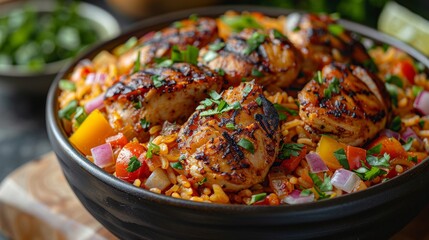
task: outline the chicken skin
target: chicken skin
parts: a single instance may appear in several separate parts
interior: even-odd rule
[[[293,13],[288,16],[285,31],[288,38],[300,51],[304,57],[303,69],[304,77],[301,82],[305,82],[311,79],[315,71],[320,70],[326,65],[333,61],[345,63],[354,63],[362,66],[367,64],[371,59],[363,45],[358,40],[354,39],[350,33],[337,23],[337,21],[328,15],[320,14],[303,14]]]
[[[328,135],[343,143],[354,146],[360,146],[375,137],[380,130],[384,129],[388,121],[390,112],[390,98],[381,80],[360,67],[341,64],[333,63],[324,67],[320,76],[308,82],[304,88],[299,92],[298,97],[300,105],[299,115],[305,124],[304,128],[308,131],[315,140],[318,140],[322,134]]]
[[[218,184],[223,187],[225,191],[238,191],[263,181],[269,169],[278,155],[280,134],[279,127],[279,116],[272,103],[263,96],[261,87],[257,85],[252,81],[227,90],[213,100],[213,94],[211,100],[206,99],[198,109],[182,127],[179,133],[178,146],[182,154],[186,157],[184,161],[186,172],[198,181],[205,181],[205,186],[212,186],[212,184]],[[205,105],[209,107],[202,110]]]
[[[245,29],[237,34],[233,35],[224,42],[219,39],[207,47],[203,48],[200,52],[200,62],[207,65],[210,69],[218,71],[224,71],[226,80],[234,87],[244,80],[256,79],[256,83],[264,86],[273,85],[279,87],[287,87],[295,80],[301,69],[302,58],[299,52],[289,41],[286,37],[276,30],[269,30],[267,34],[254,29]]]
[[[150,68],[143,70],[121,80],[108,89],[105,95],[105,102],[108,118],[111,125],[117,132],[122,131],[128,133],[128,137],[136,137],[141,141],[146,141],[148,136],[148,124],[152,125],[161,124],[165,121],[181,123],[184,123],[193,112],[199,102],[208,96],[207,92],[211,90],[220,91],[223,81],[221,77],[206,67],[199,67],[186,63],[175,63],[171,67],[157,68]],[[147,124],[141,124],[142,121]]]
[[[165,28],[158,32],[151,32],[139,39],[139,44],[119,57],[118,63],[118,67],[122,73],[128,73],[133,66],[138,57],[138,53],[140,52],[140,61],[142,65],[153,63],[156,58],[159,58],[169,56],[171,51],[172,46],[177,45],[180,49],[184,49],[188,44],[199,48],[203,47],[217,38],[217,29],[216,20],[209,18],[199,18],[196,20],[187,19],[174,23],[172,26]]]

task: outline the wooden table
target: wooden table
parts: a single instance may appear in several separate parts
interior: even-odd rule
[[[49,239],[53,240],[60,239],[117,239],[108,231],[85,210],[68,185],[62,173],[58,161],[53,153],[48,153],[39,159],[26,164],[9,175],[0,185],[0,231],[4,234],[12,239],[18,240],[23,239]],[[416,239],[425,239],[429,240],[429,204],[418,216],[401,231],[391,238],[395,240],[405,239],[409,240]]]

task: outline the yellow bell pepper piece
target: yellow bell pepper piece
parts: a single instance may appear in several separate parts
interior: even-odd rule
[[[317,147],[316,151],[328,167],[328,168],[333,169],[337,169],[342,168],[342,166],[334,155],[334,152],[342,148],[346,151],[346,145],[337,141],[329,136],[323,135],[320,140]]]
[[[81,152],[86,155],[91,155],[91,148],[92,148],[105,143],[106,138],[115,134],[114,130],[112,128],[102,113],[97,109],[88,115],[88,116],[80,126],[71,136],[69,139],[72,144]]]

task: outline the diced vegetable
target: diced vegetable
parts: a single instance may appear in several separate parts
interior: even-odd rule
[[[350,169],[353,170],[357,169],[361,167],[361,161],[365,162],[366,160],[366,154],[367,154],[365,149],[360,148],[352,146],[347,146],[346,152],[347,158],[349,165]]]
[[[384,129],[380,132],[380,136],[387,136],[389,138],[394,138],[398,140],[399,140],[401,136],[402,135],[397,132],[393,131],[389,129]]]
[[[72,144],[85,155],[91,155],[91,148],[95,147],[104,143],[106,138],[116,134],[102,113],[98,110],[94,110],[84,121],[77,130],[73,133],[69,139]]]
[[[95,164],[100,167],[103,168],[111,165],[115,163],[115,162],[111,145],[108,143],[106,143],[95,147],[91,149],[92,156]]]
[[[417,163],[421,163],[420,162],[428,157],[428,154],[425,152],[407,152],[408,158],[408,160],[410,160],[415,157],[417,159]]]
[[[308,154],[305,157],[312,173],[316,173],[328,171],[329,169],[317,153],[312,152]]]
[[[249,205],[251,205],[257,202],[261,201],[265,199],[267,195],[266,193],[258,193],[260,194],[255,194],[251,196],[251,201],[250,199]]]
[[[422,114],[426,116],[429,115],[429,92],[427,91],[421,91],[419,95],[417,97],[414,102],[414,108],[420,112]]]
[[[113,136],[106,138],[106,143],[110,143],[110,145],[114,148],[121,148],[125,146],[128,142],[128,140],[125,135],[121,132]]]
[[[283,160],[280,166],[286,170],[286,173],[290,173],[294,171],[297,167],[301,161],[303,159],[304,159],[307,153],[307,149],[306,146],[301,146],[299,151],[293,150],[294,151],[296,152],[292,153],[288,154],[289,156],[289,158]],[[288,149],[291,151],[293,151],[292,150]]]
[[[414,84],[414,78],[416,74],[416,71],[413,65],[413,64],[406,60],[399,62],[395,65],[395,67],[394,71],[399,71],[399,73],[407,79],[409,83]]]
[[[345,150],[346,150],[346,145],[337,141],[329,136],[323,135],[320,140],[318,145],[316,151],[328,167],[332,169],[337,169],[342,168],[342,166],[338,161],[334,155],[334,152],[341,148]]]
[[[342,190],[350,194],[360,181],[360,178],[354,173],[348,170],[344,169],[337,169],[333,175],[331,180],[331,184],[337,188]]]
[[[385,153],[389,154],[391,159],[393,159],[399,156],[406,156],[406,152],[399,141],[394,138],[389,138],[385,136],[380,136],[380,137],[374,140],[368,147],[370,149],[377,146],[377,145],[381,144],[381,146],[379,154],[383,154]]]
[[[144,158],[145,151],[144,147],[140,144],[134,142],[130,142],[123,147],[119,153],[116,162],[116,176],[121,179],[132,183],[136,179],[141,177],[145,177],[149,176],[150,172]],[[139,166],[137,168],[135,163],[136,159],[140,162]]]
[[[306,203],[313,202],[314,200],[314,194],[310,194],[306,196],[301,196],[301,191],[297,190],[295,190],[292,192],[286,197],[281,201],[292,205]]]
[[[145,185],[148,189],[153,188],[157,188],[161,190],[162,191],[168,187],[171,184],[169,179],[166,173],[163,169],[159,168],[156,168],[150,175],[145,182]]]
[[[84,107],[85,107],[85,112],[89,114],[90,113],[96,109],[100,109],[104,107],[104,94],[100,94],[100,95],[92,99],[86,103]]]

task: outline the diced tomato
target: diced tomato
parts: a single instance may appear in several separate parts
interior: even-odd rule
[[[369,143],[368,149],[370,149],[380,144],[381,144],[381,149],[380,154],[384,154],[385,153],[389,154],[391,159],[402,156],[403,157],[407,155],[406,152],[399,141],[397,139],[393,138],[389,138],[386,136],[381,136],[375,140],[370,144]]]
[[[347,146],[346,153],[346,154],[350,169],[353,170],[357,169],[361,167],[361,161],[366,162],[366,150],[364,149],[352,146]]]
[[[393,168],[389,170],[388,175],[387,173],[386,178],[390,178],[389,179],[394,177],[398,175],[398,174],[395,169],[394,166]]]
[[[286,171],[286,173],[290,173],[294,171],[298,166],[301,161],[302,160],[304,159],[307,153],[307,148],[305,145],[301,150],[298,156],[292,156],[288,159],[283,160],[280,166],[284,168]]]
[[[400,74],[407,79],[409,83],[414,84],[414,78],[416,74],[416,71],[413,65],[413,64],[406,60],[405,60],[396,64],[395,67]]]
[[[116,163],[116,176],[121,179],[130,182],[134,182],[138,178],[144,177],[148,177],[150,174],[149,168],[144,160],[145,150],[143,146],[139,144],[134,142],[129,142],[131,143],[126,144],[119,153]],[[127,169],[129,165],[131,157],[136,157],[140,161],[141,165],[137,170],[130,172]]]
[[[407,152],[407,155],[410,157],[417,157],[417,163],[421,163],[420,162],[428,157],[428,154],[424,152]]]
[[[110,143],[113,148],[123,148],[128,142],[128,140],[125,135],[121,132],[113,136],[111,136],[106,139],[106,143]]]

